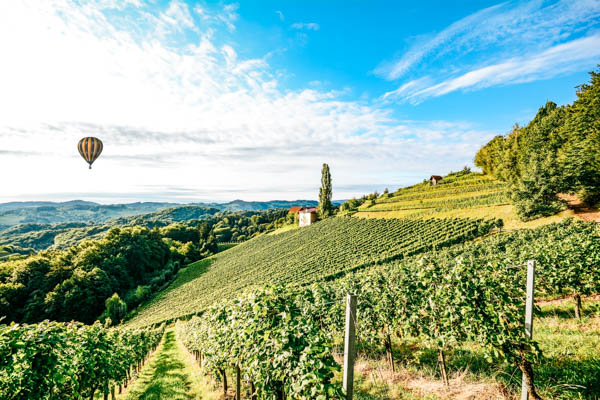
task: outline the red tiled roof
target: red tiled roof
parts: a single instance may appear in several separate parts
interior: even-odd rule
[[[303,209],[305,207],[297,206],[292,206],[291,208],[290,206],[289,212],[292,213],[297,213]]]
[[[301,212],[306,212],[310,213],[317,212],[317,207],[306,207],[302,209]]]

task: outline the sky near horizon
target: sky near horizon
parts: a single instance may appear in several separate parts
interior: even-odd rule
[[[495,135],[507,133],[515,123],[526,124],[548,99],[564,105],[575,100],[575,87],[588,81],[588,72],[600,65],[600,0],[552,1],[366,1],[268,0],[261,1],[105,0],[83,1],[59,0],[37,1],[0,1],[0,201],[81,199],[106,203],[137,201],[167,201],[178,202],[317,198],[322,162],[330,164],[335,200],[420,182],[431,175],[472,166],[476,150]],[[90,172],[76,150],[77,141],[84,136],[96,136],[104,142],[104,151]]]

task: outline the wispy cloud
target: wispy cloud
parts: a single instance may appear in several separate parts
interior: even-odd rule
[[[385,94],[385,98],[395,98],[419,102],[428,97],[438,96],[460,89],[476,89],[490,86],[525,82],[547,78],[567,72],[593,67],[597,52],[594,48],[598,39],[597,32],[600,27],[600,0],[562,0],[551,2],[536,0],[518,3],[513,1],[505,2],[479,11],[457,21],[433,36],[418,39],[397,59],[385,62],[375,69],[376,74],[388,80],[409,79],[395,90]]]
[[[302,22],[298,22],[293,24],[290,26],[294,29],[303,30],[311,30],[316,31],[320,29],[320,25],[318,23],[310,22],[306,23]]]
[[[499,85],[505,85],[528,82],[552,77],[566,73],[594,67],[600,58],[600,33],[592,36],[574,40],[566,43],[557,45],[533,55],[512,58],[502,62],[478,68],[458,76],[434,84],[432,78],[426,77],[411,81],[392,91],[384,94],[383,99],[397,99],[417,103],[427,98],[440,96],[458,90],[470,90]]]
[[[278,14],[280,21],[284,21],[285,19],[283,12],[279,10],[275,11],[276,14]]]

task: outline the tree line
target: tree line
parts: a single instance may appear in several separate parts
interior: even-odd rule
[[[577,87],[577,99],[570,105],[558,106],[553,102],[549,101],[539,109],[535,117],[525,126],[515,125],[507,135],[497,136],[481,148],[476,155],[475,164],[485,172],[509,184],[513,203],[520,218],[526,220],[554,214],[565,206],[556,194],[563,193],[575,193],[587,204],[597,204],[600,200],[600,70],[590,72],[591,81]]]

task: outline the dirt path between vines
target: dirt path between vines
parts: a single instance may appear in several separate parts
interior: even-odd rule
[[[564,194],[558,194],[559,197],[567,202],[569,208],[575,212],[575,215],[585,221],[589,221],[600,222],[600,210],[597,208],[589,206],[585,204],[574,195]]]

